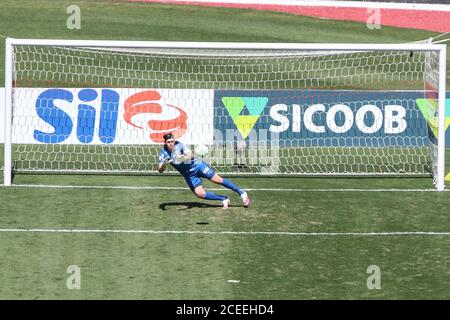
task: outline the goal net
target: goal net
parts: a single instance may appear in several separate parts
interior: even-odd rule
[[[402,45],[332,45],[128,42],[15,40],[9,47],[11,90],[6,92],[12,113],[7,116],[10,149],[5,143],[5,160],[12,159],[8,167],[16,172],[137,173],[156,173],[163,134],[173,132],[176,138],[192,148],[199,144],[208,145],[209,153],[203,157],[220,173],[235,174],[430,175],[437,179],[439,168],[439,140],[444,138],[439,133],[439,90],[445,90],[445,84],[440,84],[441,45],[418,44]]]

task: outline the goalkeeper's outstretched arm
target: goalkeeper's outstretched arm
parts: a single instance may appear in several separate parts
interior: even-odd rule
[[[171,160],[167,158],[168,159],[164,159],[164,161],[159,164],[158,172],[161,173],[162,173],[166,170],[167,164],[171,162],[173,160]]]

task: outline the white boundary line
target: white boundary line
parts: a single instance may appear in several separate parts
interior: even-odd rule
[[[180,3],[180,4],[192,2],[209,4],[210,3],[247,5],[272,5],[295,6],[324,7],[356,8],[392,9],[409,10],[438,11],[443,11],[450,12],[450,6],[445,4],[425,4],[421,3],[417,4],[413,3],[403,3],[397,2],[389,3],[354,1],[338,1],[316,0],[248,0],[151,0],[148,2],[173,3]]]
[[[429,189],[414,189],[384,188],[375,189],[353,188],[243,188],[247,191],[253,191],[288,192],[436,192],[436,189],[431,188]],[[48,185],[36,184],[38,185],[30,184],[13,184],[12,187],[23,188],[50,188],[73,189],[112,189],[135,190],[191,190],[187,187],[141,186],[111,186],[89,185]],[[222,188],[208,188],[208,190],[217,191],[228,191],[228,189]],[[443,191],[449,192],[450,188]]]
[[[427,232],[423,231],[401,232],[298,232],[264,231],[199,231],[177,230],[131,230],[109,229],[34,229],[5,228],[0,229],[0,233],[83,233],[118,234],[160,234],[165,235],[169,234],[182,235],[230,235],[239,236],[252,235],[250,236],[259,235],[292,236],[328,236],[332,237],[339,236],[420,236],[450,236],[450,232]]]

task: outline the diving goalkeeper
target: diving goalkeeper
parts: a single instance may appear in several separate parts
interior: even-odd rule
[[[203,187],[201,178],[206,178],[215,183],[223,186],[234,191],[239,194],[243,202],[243,207],[248,207],[250,203],[250,200],[246,192],[239,188],[230,181],[221,177],[205,162],[201,158],[194,156],[193,152],[182,143],[175,140],[173,134],[170,133],[163,136],[164,140],[164,147],[161,149],[159,157],[159,167],[158,171],[162,173],[165,171],[167,164],[171,164],[184,178],[190,188],[197,197],[208,200],[217,200],[222,201],[223,207],[225,209],[229,208],[230,200],[227,196],[219,195],[215,193],[205,191]]]

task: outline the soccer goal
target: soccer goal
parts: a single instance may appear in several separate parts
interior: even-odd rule
[[[194,149],[199,144],[208,146],[208,153],[203,157],[222,174],[294,175],[431,176],[438,190],[444,190],[445,128],[446,46],[426,43],[396,44],[318,44],[154,42],[6,39],[4,185],[10,185],[13,172],[147,174],[157,172],[158,152],[162,145],[164,134],[171,132],[178,139]]]

